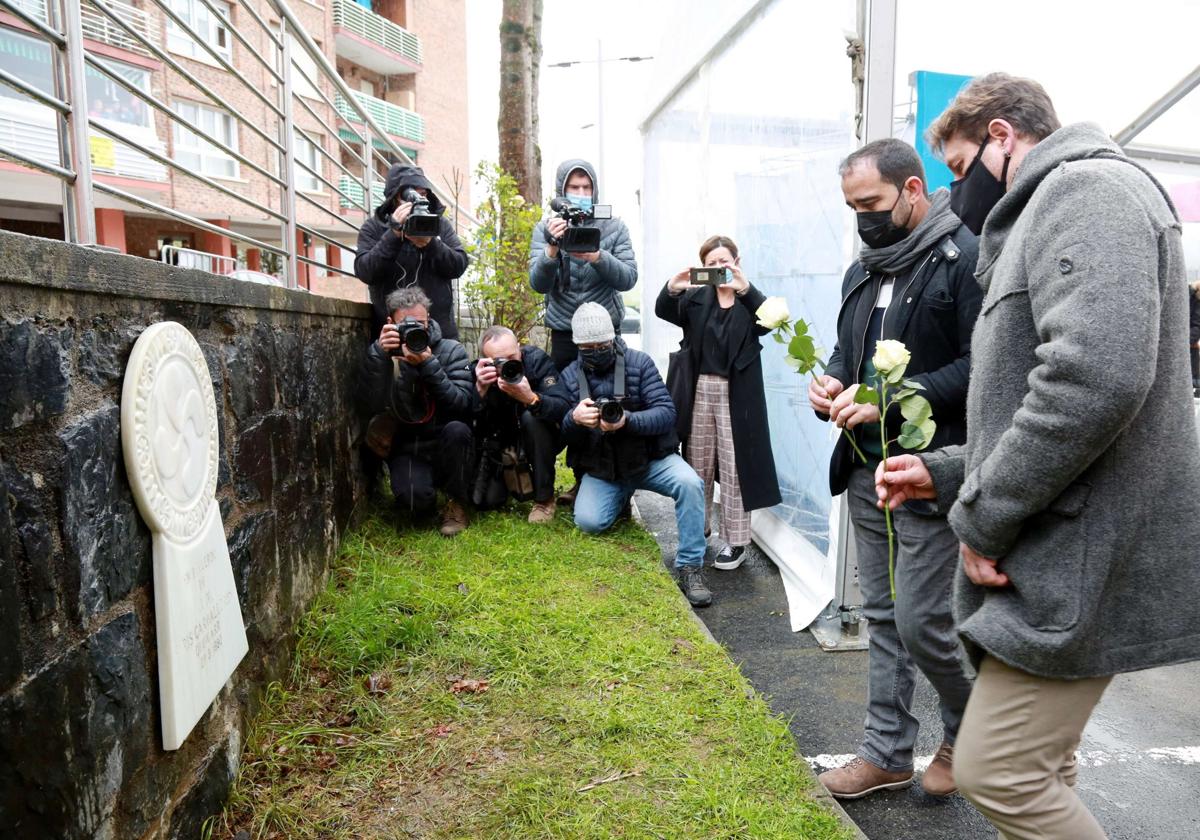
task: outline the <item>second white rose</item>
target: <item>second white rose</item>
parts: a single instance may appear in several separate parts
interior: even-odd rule
[[[766,298],[756,313],[758,325],[768,329],[776,329],[791,318],[786,299],[782,297],[775,296]]]
[[[886,375],[894,369],[906,367],[911,357],[904,343],[896,340],[879,340],[876,345],[876,351],[873,358],[873,363],[876,369],[881,375]]]

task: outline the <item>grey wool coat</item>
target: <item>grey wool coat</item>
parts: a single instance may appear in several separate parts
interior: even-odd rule
[[[964,543],[997,562],[1012,584],[1003,588],[978,588],[958,569],[953,604],[960,634],[976,663],[983,652],[1030,674],[1065,679],[1101,676],[1200,658],[1200,450],[1192,414],[1187,336],[1187,294],[1179,218],[1161,186],[1093,124],[1076,124],[1057,130],[1030,151],[982,230],[977,276],[985,295],[973,338],[965,445],[923,455],[953,529]]]
[[[536,291],[546,295],[545,325],[551,329],[570,331],[572,317],[580,305],[588,301],[600,303],[607,309],[618,331],[625,313],[621,293],[631,290],[637,282],[638,270],[629,232],[623,221],[615,218],[594,221],[592,225],[600,228],[600,259],[594,264],[560,251],[562,267],[566,269],[566,277],[561,276],[560,261],[546,257],[546,219],[538,223],[532,237],[529,269],[530,285]],[[568,176],[576,170],[586,173],[593,181],[593,202],[601,201],[596,171],[586,160],[572,159],[561,163],[556,172],[556,197],[563,197]]]

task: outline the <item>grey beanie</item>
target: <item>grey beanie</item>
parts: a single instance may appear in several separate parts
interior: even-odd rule
[[[584,302],[576,311],[572,319],[572,328],[573,342],[577,345],[605,342],[615,338],[615,331],[611,316],[605,307],[595,302]]]

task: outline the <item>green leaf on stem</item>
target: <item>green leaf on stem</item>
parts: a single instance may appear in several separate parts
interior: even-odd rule
[[[880,394],[876,389],[864,384],[860,384],[854,396],[854,402],[857,404],[869,404],[878,406],[880,403]]]
[[[781,330],[777,330],[772,333],[773,339],[778,343],[783,344],[787,343],[787,339],[783,334]]]
[[[906,422],[902,425],[900,435],[896,441],[901,447],[911,450],[919,450],[924,448],[929,442],[925,437],[924,433],[921,427],[911,422]]]
[[[816,354],[815,344],[812,338],[806,335],[798,334],[791,339],[788,345],[788,355],[800,359],[807,361],[812,360]]]
[[[927,399],[917,394],[911,394],[899,399],[901,412],[904,419],[918,425],[932,418],[932,409]]]
[[[918,391],[922,391],[926,390],[925,386],[919,382],[914,380],[904,380],[902,384],[905,389],[913,389]]]

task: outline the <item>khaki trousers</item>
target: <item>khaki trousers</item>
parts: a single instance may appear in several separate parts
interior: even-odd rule
[[[962,792],[996,827],[1002,840],[1103,840],[1107,836],[1073,790],[1077,771],[1075,754],[1084,726],[1112,678],[1104,677],[1076,680],[1056,680],[1030,675],[989,656],[984,657],[965,712],[954,751],[954,777]]]

